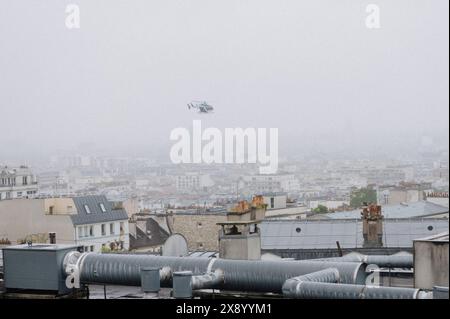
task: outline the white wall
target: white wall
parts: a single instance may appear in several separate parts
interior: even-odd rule
[[[77,245],[81,245],[88,248],[90,252],[92,247],[94,252],[101,252],[102,245],[109,247],[110,243],[118,241],[123,241],[125,250],[129,250],[129,226],[127,220],[121,220],[95,224],[79,225],[76,227],[75,238],[75,242]],[[120,234],[120,224],[123,223],[123,235]],[[110,232],[110,224],[114,225],[113,226],[113,233]],[[102,234],[102,225],[104,225],[105,230],[105,234]],[[90,229],[92,226],[93,232],[92,236],[90,233]]]

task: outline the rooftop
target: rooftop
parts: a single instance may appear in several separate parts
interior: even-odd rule
[[[414,241],[421,241],[438,242],[444,242],[448,243],[449,241],[449,231],[441,233],[423,238],[417,239]]]
[[[405,203],[392,205],[388,205],[382,206],[382,213],[385,218],[402,218],[423,217],[437,215],[446,213],[450,212],[448,208],[444,206],[430,202],[426,201],[417,201],[419,202]],[[351,211],[330,213],[326,214],[320,214],[323,216],[330,219],[359,219],[361,216],[361,209]]]
[[[262,250],[297,249],[336,249],[336,241],[339,241],[341,248],[363,248],[362,221],[358,220],[348,220],[305,220],[301,221],[293,220],[265,220],[260,224],[261,234],[261,246]],[[383,238],[383,247],[410,248],[413,244],[413,240],[427,236],[439,234],[449,229],[448,221],[444,219],[439,219],[427,218],[425,219],[384,219],[383,224],[384,231]]]
[[[113,203],[107,200],[106,196],[100,195],[102,196],[92,196],[74,197],[73,200],[75,204],[78,213],[70,216],[74,225],[90,224],[118,220],[128,220],[128,216],[126,212],[123,208],[114,208]]]

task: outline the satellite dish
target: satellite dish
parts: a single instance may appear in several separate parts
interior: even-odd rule
[[[162,256],[168,256],[179,257],[186,256],[188,253],[188,246],[186,238],[183,235],[176,233],[172,235],[165,241],[165,242],[162,247]]]

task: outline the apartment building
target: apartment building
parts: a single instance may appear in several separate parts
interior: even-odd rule
[[[247,189],[255,193],[276,192],[290,192],[299,191],[300,187],[298,179],[292,174],[273,174],[269,175],[259,174],[258,175],[244,176],[243,180]]]
[[[379,205],[393,205],[403,203],[408,203],[421,201],[425,199],[425,193],[430,191],[432,188],[430,183],[422,183],[418,184],[412,183],[401,183],[397,185],[390,186],[390,185],[379,186],[377,189],[377,201]]]
[[[36,196],[38,190],[37,179],[36,177],[27,166],[13,167],[4,166],[0,168],[0,201],[2,200],[18,198],[31,198]]]
[[[126,212],[120,204],[108,201],[105,196],[83,196],[81,197],[45,198],[25,199],[16,199],[5,201],[0,201],[0,238],[4,238],[15,244],[29,241],[38,242],[49,242],[48,234],[52,232],[56,233],[56,243],[82,245],[85,251],[100,252],[104,250],[129,250],[129,238],[128,217]]]
[[[208,174],[201,174],[189,172],[182,175],[176,176],[176,187],[178,191],[190,191],[205,190],[209,187],[213,186],[214,182]]]

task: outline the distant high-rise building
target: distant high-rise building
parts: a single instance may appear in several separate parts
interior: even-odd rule
[[[249,190],[255,193],[278,192],[290,192],[299,191],[300,187],[298,179],[292,174],[281,174],[265,175],[259,174],[261,175],[244,176],[245,187]]]
[[[178,175],[176,178],[176,186],[177,190],[182,191],[187,191],[204,190],[208,187],[214,186],[214,183],[210,176],[206,174],[191,173],[187,173],[183,175]]]

